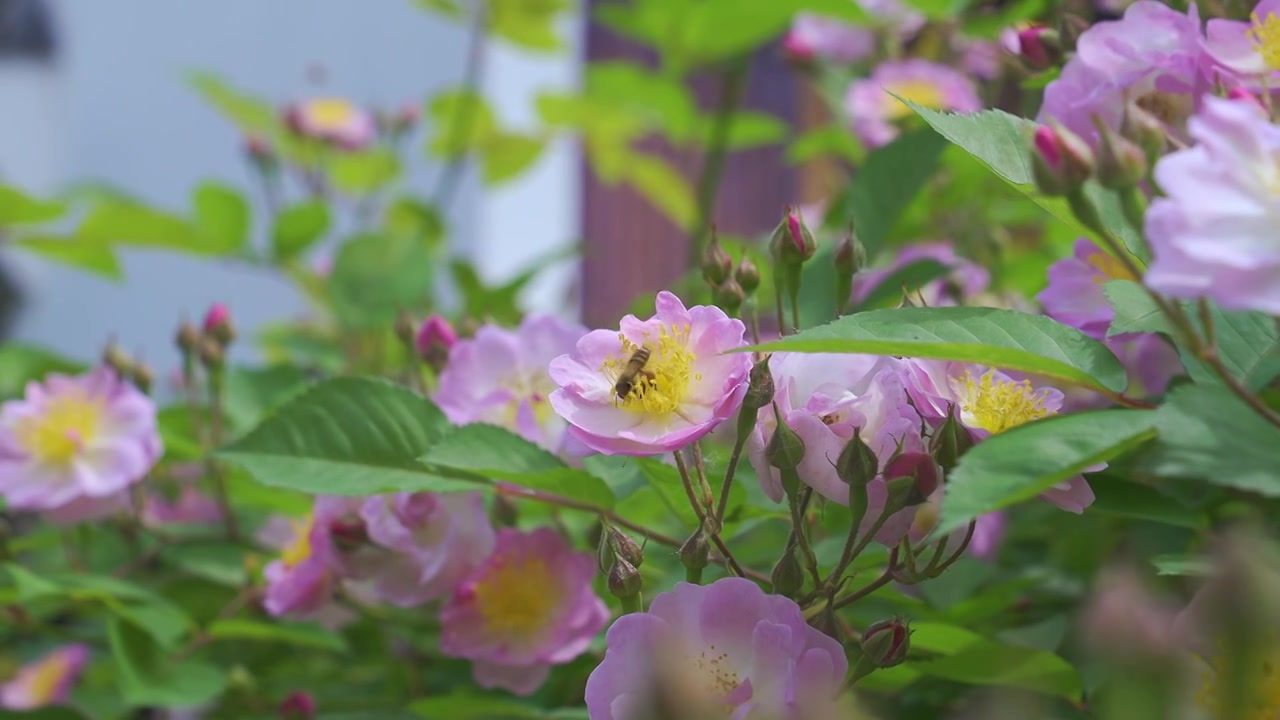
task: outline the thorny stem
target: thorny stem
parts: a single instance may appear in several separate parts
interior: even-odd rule
[[[731,570],[737,575],[742,576],[746,575],[742,567],[734,557],[720,536],[718,527],[709,527],[710,524],[702,506],[698,500],[695,493],[692,480],[686,463],[680,452],[676,451],[673,455],[691,506],[695,513],[700,525],[710,538]]]
[[[1195,329],[1181,306],[1172,302],[1144,284],[1144,289],[1162,312],[1182,334],[1185,341],[1200,359],[1210,366],[1230,390],[1255,412],[1276,427],[1280,427],[1280,416],[1240,382],[1222,362],[1218,355],[1216,345],[1211,339],[1207,345]],[[1115,235],[1103,225],[1093,204],[1079,190],[1067,198],[1076,217],[1099,236],[1110,251],[1134,278],[1142,278],[1143,272]],[[1210,319],[1206,305],[1202,305],[1202,319]],[[1212,337],[1212,325],[1206,327],[1206,333]]]
[[[470,27],[462,81],[463,93],[469,95],[478,89],[483,69],[486,45],[488,16],[483,4],[476,4]],[[468,153],[462,152],[450,160],[439,176],[430,196],[434,204],[442,214],[446,212],[457,189]],[[459,100],[449,126],[450,147],[463,146],[471,131],[473,103]]]
[[[536,501],[567,508],[595,513],[610,523],[630,530],[656,543],[678,549],[682,545],[683,541],[622,518],[610,510],[600,506],[545,492],[517,486],[503,484],[498,487],[498,492],[505,495]],[[744,569],[739,566],[739,574],[761,582],[768,583],[770,578],[762,573],[748,568]],[[733,566],[737,566],[736,560],[726,557],[712,555],[711,562],[728,562]]]
[[[832,609],[839,609],[867,596],[884,586],[893,581],[897,566],[899,549],[895,547],[891,550],[886,568],[882,574],[870,583],[833,602]]]
[[[736,111],[741,99],[751,61],[751,54],[744,54],[732,62],[722,75],[722,81],[720,101],[711,130],[705,159],[699,177],[696,193],[697,205],[696,230],[689,246],[689,261],[692,266],[697,266],[704,245],[710,232],[717,197],[728,153],[728,141]]]

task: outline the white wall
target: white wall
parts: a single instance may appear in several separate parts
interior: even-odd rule
[[[56,5],[60,44],[59,84],[26,81],[19,90],[14,70],[0,65],[0,164],[17,183],[40,190],[69,181],[104,179],[165,208],[185,209],[191,188],[202,179],[215,178],[248,189],[254,186],[239,153],[239,135],[183,84],[182,73],[193,68],[213,70],[234,85],[282,101],[324,91],[380,106],[395,107],[460,82],[466,30],[413,8],[411,0],[63,0]],[[18,320],[17,339],[40,343],[75,357],[94,358],[109,335],[115,334],[128,350],[141,351],[159,368],[172,366],[171,333],[182,314],[197,316],[211,301],[229,301],[241,327],[250,332],[262,323],[302,312],[303,303],[286,283],[260,272],[164,253],[134,251],[123,255],[126,283],[114,284],[24,255],[14,260],[27,302]],[[577,239],[576,166],[570,148],[560,145],[541,160],[531,176],[480,199],[475,172],[467,172],[451,210],[456,245],[481,264],[485,277],[504,278],[553,246]],[[533,88],[572,85],[574,63],[567,58],[533,61],[494,45],[485,80],[500,112],[515,119],[532,104]],[[543,310],[557,306],[567,278],[562,271],[559,284],[542,282],[529,300]],[[418,162],[413,186],[425,193],[437,169]],[[308,79],[309,71],[322,60],[327,79],[320,88]],[[53,145],[34,153],[22,146],[37,141]]]

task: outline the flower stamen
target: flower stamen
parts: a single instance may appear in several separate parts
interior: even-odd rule
[[[995,434],[1032,421],[1055,414],[1045,406],[1047,390],[1034,390],[1029,381],[996,380],[994,370],[989,370],[976,379],[970,371],[960,381],[961,407],[965,424],[974,427],[979,427]]]
[[[690,326],[670,328],[662,327],[655,342],[647,338],[641,346],[619,333],[622,345],[620,356],[609,355],[599,369],[614,383],[625,369],[632,356],[643,347],[650,351],[650,357],[634,380],[632,388],[625,397],[618,399],[618,404],[629,411],[658,415],[679,413],[692,384],[701,380],[701,375],[691,369],[698,356],[688,349]]]
[[[1267,66],[1274,70],[1280,70],[1280,18],[1273,14],[1269,14],[1263,19],[1255,13],[1252,16],[1252,26],[1249,31],[1249,36],[1254,42],[1255,49],[1263,59]]]

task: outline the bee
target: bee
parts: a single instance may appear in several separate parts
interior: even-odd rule
[[[654,374],[644,369],[651,356],[651,351],[647,348],[641,347],[635,351],[618,377],[614,387],[617,398],[624,401],[635,389],[638,379],[642,377],[653,380]]]

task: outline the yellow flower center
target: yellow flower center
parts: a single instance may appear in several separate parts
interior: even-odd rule
[[[621,357],[610,355],[599,368],[614,382],[626,371],[633,354],[642,347],[650,350],[650,357],[634,378],[632,388],[626,397],[618,400],[621,407],[634,412],[662,415],[678,411],[690,389],[690,383],[701,381],[701,375],[692,371],[692,365],[698,357],[687,346],[690,329],[688,325],[669,330],[663,326],[655,342],[647,337],[643,345],[637,345],[621,334],[622,352]]]
[[[996,380],[994,370],[989,370],[977,379],[969,372],[961,381],[961,407],[966,424],[982,428],[994,434],[1054,414],[1044,406],[1046,390],[1035,391],[1028,381]]]
[[[1229,656],[1224,652],[1215,659],[1214,668],[1204,668],[1201,685],[1196,698],[1196,703],[1207,715],[1215,720],[1225,720],[1233,709],[1240,709],[1244,714],[1232,714],[1232,720],[1276,720],[1280,715],[1280,656],[1265,657],[1252,668],[1245,670],[1249,697],[1243,704],[1228,702],[1224,694],[1223,675],[1231,670]]]
[[[74,459],[98,434],[104,408],[101,400],[87,397],[83,392],[69,392],[50,401],[43,415],[26,419],[15,428],[16,439],[23,448],[39,461],[48,463],[65,464]]]
[[[1138,280],[1115,256],[1099,249],[1090,254],[1086,259],[1086,263],[1095,269],[1101,275],[1094,279],[1096,283],[1101,284],[1113,280],[1127,280],[1137,282]]]
[[[309,516],[305,521],[293,523],[295,534],[293,541],[282,551],[281,558],[286,567],[292,568],[311,557],[312,551],[310,536],[315,519]]]
[[[309,120],[316,125],[328,129],[335,129],[343,127],[351,122],[356,113],[355,107],[348,101],[338,98],[322,98],[313,100],[307,103],[305,111]]]
[[[718,699],[727,695],[741,684],[740,677],[729,661],[727,653],[717,652],[716,646],[712,644],[698,656],[691,658],[692,664],[697,670],[705,689],[714,697]]]
[[[554,575],[543,559],[535,557],[515,557],[508,555],[497,559],[493,568],[474,586],[474,601],[476,609],[484,620],[487,632],[492,636],[510,638],[526,638],[539,633],[552,621],[554,611],[561,601],[562,593]]]
[[[62,655],[55,654],[40,661],[38,665],[29,671],[31,698],[36,706],[48,704],[54,700],[59,685],[66,675],[68,669],[66,661]]]
[[[1255,48],[1268,66],[1274,70],[1280,70],[1280,18],[1273,14],[1269,14],[1264,18],[1260,18],[1256,13],[1251,16],[1253,25],[1249,33],[1254,42]]]
[[[923,80],[911,80],[892,86],[888,88],[892,93],[903,99],[924,107],[935,108],[941,108],[945,103],[941,90],[933,83]],[[889,119],[894,120],[914,114],[913,110],[904,103],[895,100],[890,105],[887,115]]]

